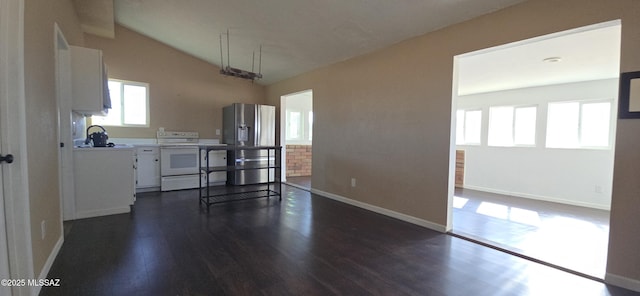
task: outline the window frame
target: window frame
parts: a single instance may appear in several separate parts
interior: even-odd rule
[[[457,143],[458,136],[456,133],[456,145],[477,146],[482,146],[482,133],[483,129],[482,127],[483,117],[483,113],[484,113],[482,108],[470,108],[468,109],[460,109],[456,110],[456,116],[458,116],[458,112],[462,111],[464,116],[462,117],[463,121],[461,132],[463,141],[462,143]],[[479,135],[479,142],[468,142],[466,138],[467,126],[467,112],[480,112],[480,118]]]
[[[285,128],[285,139],[288,143],[296,145],[297,144],[303,144],[307,145],[312,142],[313,115],[313,111],[309,110],[301,109],[303,110],[297,109],[288,108],[285,112],[287,126]],[[295,113],[300,113],[300,119],[298,127],[299,129],[299,136],[295,138],[291,138],[290,135],[291,113]]]
[[[592,150],[610,150],[613,148],[615,117],[614,108],[616,108],[615,100],[611,98],[607,99],[597,99],[575,100],[568,100],[548,102],[547,105],[547,113],[548,115],[551,104],[578,103],[578,126],[577,133],[578,145],[573,147],[551,147],[547,144],[549,139],[545,138],[545,148],[550,149],[569,149]],[[607,146],[591,146],[582,144],[583,114],[583,105],[592,104],[597,104],[600,103],[609,103],[609,119],[607,141]],[[549,122],[549,116],[547,115],[546,130],[546,134],[548,138]]]
[[[530,104],[528,105],[522,105],[514,106],[513,113],[514,114],[513,121],[513,139],[514,147],[536,147],[538,142],[537,140],[538,132],[537,124],[538,122],[538,114],[539,108],[538,104]],[[516,114],[518,109],[525,109],[527,108],[534,108],[535,110],[534,123],[533,140],[533,144],[517,144],[516,141],[516,135],[517,131],[516,128],[516,118],[517,120]]]
[[[494,105],[488,107],[489,111],[488,123],[487,130],[487,147],[521,147],[528,148],[537,147],[538,142],[537,138],[538,134],[538,130],[537,126],[539,113],[539,104],[524,104],[522,105]],[[491,108],[511,108],[511,145],[496,145],[491,143]],[[533,144],[517,144],[515,140],[516,140],[516,132],[517,134],[516,125],[517,118],[516,114],[518,109],[525,109],[528,108],[535,108],[535,117],[533,136]]]
[[[120,83],[120,91],[119,89],[120,97],[120,115],[119,124],[108,123],[98,123],[105,126],[128,127],[150,127],[150,109],[149,111],[150,84],[145,82],[127,80],[111,78],[108,78],[108,82],[114,81]],[[135,124],[125,123],[125,111],[124,88],[126,85],[142,87],[146,88],[145,105],[145,124]],[[94,123],[94,116],[92,116],[92,123]],[[106,116],[97,116],[100,117],[108,117]]]

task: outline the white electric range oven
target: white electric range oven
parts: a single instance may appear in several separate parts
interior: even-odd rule
[[[199,186],[199,150],[198,146],[199,134],[196,132],[179,132],[159,131],[157,134],[157,140],[160,147],[161,187],[161,191],[166,191],[196,188]]]

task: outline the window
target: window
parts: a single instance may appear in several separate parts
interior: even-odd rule
[[[302,123],[301,118],[301,113],[296,111],[291,111],[287,112],[287,116],[288,114],[287,122],[288,126],[287,127],[287,140],[296,139],[300,139],[301,136],[300,133]]]
[[[149,85],[146,83],[109,79],[108,84],[109,92],[111,99],[112,107],[109,111],[107,116],[92,116],[92,124],[108,125],[113,126],[149,126],[148,105],[148,93]]]
[[[308,140],[311,141],[312,141],[312,137],[313,119],[313,111],[309,111],[308,116]]]
[[[489,146],[535,146],[537,106],[531,106],[515,107],[513,106],[490,107],[488,141]]]
[[[301,142],[312,141],[313,112],[311,111],[305,113],[297,110],[287,110],[286,113],[287,118],[286,125],[287,123],[286,136],[286,141],[299,141]]]
[[[456,118],[457,122],[456,127],[456,144],[461,145],[479,145],[481,141],[481,126],[482,110],[458,110]]]
[[[611,102],[607,101],[591,102],[569,102],[549,103],[546,146],[550,148],[602,148],[609,147],[611,111]]]
[[[533,106],[534,107],[521,107],[515,108],[514,112],[515,116],[514,121],[514,145],[524,145],[533,146],[535,145],[536,127],[536,121],[537,107]]]

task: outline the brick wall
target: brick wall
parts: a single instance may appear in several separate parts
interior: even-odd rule
[[[304,176],[311,176],[312,154],[312,145],[286,145],[286,160],[287,170],[286,175],[287,177]]]

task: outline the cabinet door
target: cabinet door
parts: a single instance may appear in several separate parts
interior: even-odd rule
[[[160,168],[159,151],[157,147],[139,147],[137,153],[137,188],[160,187]]]
[[[209,152],[209,167],[220,167],[227,166],[226,154],[226,150],[218,151],[219,150],[214,150]],[[220,172],[213,172],[209,174],[209,184],[220,184],[226,182],[227,174],[224,170]],[[203,167],[206,163],[206,159],[202,158]],[[203,183],[205,180],[203,177]]]
[[[133,159],[134,151],[130,149],[120,149],[102,148],[92,149],[88,148],[74,151],[75,205],[75,218],[77,219],[129,212],[134,198],[134,172]]]
[[[72,109],[77,112],[86,115],[106,115],[106,108],[111,106],[105,106],[105,103],[109,101],[108,96],[107,78],[106,69],[103,62],[102,53],[100,50],[93,49],[74,46],[71,46],[72,94]]]

